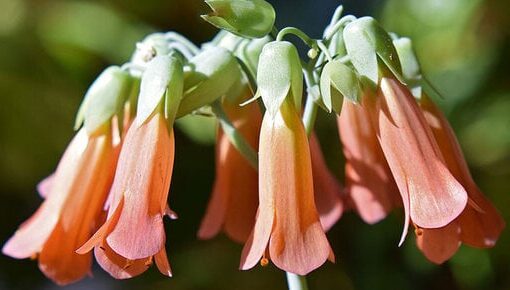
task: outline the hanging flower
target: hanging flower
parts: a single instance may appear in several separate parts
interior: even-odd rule
[[[174,218],[175,214],[167,207],[167,198],[171,180],[174,155],[174,142],[173,131],[168,129],[168,124],[162,113],[157,112],[141,125],[133,124],[128,131],[120,155],[117,169],[107,204],[108,216],[106,221],[93,236],[77,252],[81,254],[87,253],[93,248],[97,260],[103,269],[118,279],[130,278],[142,273],[151,265],[153,257],[158,268],[162,274],[171,276],[171,271],[166,255],[165,244],[166,238],[162,219],[165,214]]]
[[[210,201],[197,236],[202,239],[212,238],[222,230],[234,241],[242,243],[246,241],[253,227],[258,204],[258,177],[257,172],[232,144],[221,128],[218,128],[216,154],[216,176]],[[237,104],[231,104],[227,100],[223,102],[223,106],[229,118],[233,124],[253,148],[257,149],[260,126],[262,119],[258,104],[254,103],[242,107]]]
[[[417,229],[415,232],[417,236],[417,245],[428,259],[439,264],[447,260],[455,253],[462,242],[475,247],[484,248],[493,247],[506,224],[496,209],[484,196],[472,178],[453,130],[444,115],[426,95],[422,95],[420,102],[421,108],[443,155],[448,168],[455,178],[463,185],[467,192],[469,200],[467,206],[457,219],[444,227],[435,229]]]
[[[418,227],[431,229],[444,227],[457,218],[467,205],[467,194],[464,188],[455,178],[447,167],[442,154],[430,128],[409,90],[398,81],[392,78],[382,77],[380,81],[376,97],[365,97],[362,104],[369,111],[371,122],[375,129],[378,139],[401,195],[405,212],[405,224],[401,242],[402,243],[407,232],[410,220]]]
[[[350,204],[358,213],[364,221],[370,224],[374,224],[385,218],[394,207],[401,203],[396,186],[386,160],[378,142],[376,134],[371,124],[368,111],[362,106],[353,104],[350,100],[344,99],[341,114],[337,119],[340,138],[343,145],[343,150],[346,161],[345,168],[346,187]]]
[[[214,237],[222,228],[229,237],[238,242],[245,243],[254,226],[258,203],[258,176],[256,171],[235,148],[225,134],[218,128],[216,160],[216,178],[210,202],[205,216],[200,227],[198,234],[199,238],[206,239]],[[316,136],[313,134],[310,140],[310,147],[312,167],[314,182],[315,200],[324,230],[328,231],[338,220],[343,212],[342,187],[328,169],[323,156]],[[256,103],[242,107],[224,103],[224,107],[234,125],[245,137],[253,148],[258,148],[258,142],[261,119],[260,111]]]
[[[292,102],[287,100],[275,116],[266,112],[262,123],[259,147],[259,207],[255,226],[243,250],[241,262],[241,269],[250,269],[262,259],[270,259],[279,268],[286,271],[302,275],[309,273],[324,263],[332,253],[331,249],[323,229],[315,205],[312,169],[309,146],[302,122]]]
[[[69,284],[81,279],[89,273],[92,261],[92,254],[82,255],[76,254],[75,250],[88,240],[103,220],[102,209],[112,182],[118,155],[119,145],[118,136],[114,137],[111,129],[102,134],[89,137],[84,127],[77,134],[67,148],[54,174],[39,185],[39,192],[47,198],[33,216],[21,225],[14,235],[4,246],[2,250],[4,254],[20,259],[27,258],[37,258],[39,262],[39,268],[48,278],[61,285]]]

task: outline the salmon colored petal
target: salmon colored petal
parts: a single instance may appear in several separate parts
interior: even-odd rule
[[[122,194],[124,198],[124,206],[116,226],[106,239],[109,246],[118,254],[131,260],[136,260],[155,255],[165,244],[165,235],[162,218],[165,210],[172,172],[174,155],[174,144],[173,133],[169,134],[166,121],[161,114],[157,114],[148,121],[140,126],[131,126],[127,133],[120,157],[116,176],[111,190],[113,195],[117,196]]]
[[[320,216],[320,221],[324,230],[327,231],[340,219],[344,210],[344,204],[342,198],[342,187],[335,177],[329,170],[324,159],[318,140],[315,134],[312,134],[310,138],[310,151],[313,176],[314,192],[315,196],[314,198],[317,209]]]
[[[70,143],[59,164],[54,177],[57,180],[51,190],[54,194],[48,193],[48,197],[34,214],[34,215],[21,225],[14,235],[7,241],[2,250],[3,253],[12,257],[20,259],[31,257],[38,253],[42,248],[58,221],[62,210],[69,194],[75,183],[80,170],[81,164],[80,160],[87,146],[88,142],[86,132],[82,129],[77,134]]]
[[[340,138],[342,142],[344,155],[346,159],[345,172],[347,193],[360,217],[369,224],[375,224],[385,218],[395,205],[397,199],[400,203],[400,198],[397,198],[398,190],[396,186],[386,160],[378,142],[376,134],[372,126],[368,113],[362,106],[354,104],[348,100],[344,100],[341,115],[337,118]]]
[[[134,277],[139,275],[146,271],[152,263],[151,261],[152,257],[134,260],[129,260],[116,253],[105,243],[99,246],[94,248],[94,253],[96,260],[103,270],[107,272],[116,279],[126,279]]]
[[[217,235],[222,229],[225,218],[226,211],[227,205],[228,200],[227,191],[223,190],[225,187],[224,183],[226,178],[220,180],[217,178],[214,183],[213,188],[206,212],[204,218],[203,218],[197,235],[199,239],[210,239]]]
[[[443,263],[453,256],[460,246],[460,229],[457,223],[453,222],[445,227],[434,229],[417,229],[417,233],[416,240],[418,248],[421,250],[427,259],[437,264],[441,264]]]
[[[473,180],[459,144],[454,132],[445,116],[433,102],[425,94],[420,100],[420,104],[425,118],[432,129],[433,134],[439,145],[449,169],[452,173],[464,186],[473,205],[468,205],[463,213],[459,218],[459,222],[462,228],[461,233],[462,241],[470,245],[477,247],[493,247],[505,226],[505,222],[497,210],[485,197]]]
[[[172,277],[172,273],[170,265],[167,257],[166,250],[165,248],[162,248],[154,257],[155,262],[158,269],[163,275],[170,277]]]
[[[37,190],[41,197],[46,198],[51,190],[52,184],[54,180],[54,174],[51,174],[38,183],[37,188]]]
[[[484,248],[493,247],[498,239],[505,226],[505,222],[495,207],[481,196],[476,199],[477,204],[484,212],[480,212],[473,208],[468,206],[464,212],[459,218],[459,222],[461,225],[461,238],[462,242],[475,247]]]
[[[452,175],[445,165],[441,153],[429,127],[409,91],[394,79],[382,78],[378,97],[374,100],[364,100],[373,117],[372,121],[377,129],[380,144],[404,201],[409,197],[409,214],[414,223],[420,227],[427,228],[437,228],[445,226],[459,216],[467,204],[467,194],[464,188]]]
[[[259,205],[259,209],[256,218],[255,226],[243,248],[241,256],[240,269],[243,270],[247,270],[252,268],[259,262],[266,250],[270,237],[274,222],[274,204],[271,196],[264,197],[260,196]]]
[[[198,236],[204,239],[211,238],[223,229],[230,238],[238,242],[246,242],[253,228],[258,204],[258,173],[237,150],[219,127],[217,136],[216,153],[216,176],[210,201],[199,231]],[[239,132],[252,147],[257,149],[261,120],[261,113],[256,103],[241,107],[237,104],[231,104],[225,100],[223,106],[228,117]]]
[[[112,216],[92,235],[88,241],[84,243],[81,247],[76,250],[76,253],[81,254],[85,254],[92,250],[95,247],[102,245],[105,238],[113,229],[117,223],[124,206],[124,198],[122,197],[117,207],[113,212]]]
[[[81,279],[89,273],[92,262],[92,254],[80,255],[75,253],[76,248],[78,247],[77,242],[87,238],[86,233],[83,233],[81,237],[74,233],[70,233],[64,229],[61,223],[59,223],[51,234],[39,256],[39,268],[46,276],[55,282],[60,285],[65,285]]]
[[[274,197],[275,218],[269,245],[269,251],[272,262],[282,270],[302,275],[306,274],[320,266],[328,259],[331,249],[321,225],[315,205],[311,159],[307,137],[299,115],[290,103],[285,103],[274,118],[266,114],[262,126],[260,139],[259,166],[259,181],[260,195]]]

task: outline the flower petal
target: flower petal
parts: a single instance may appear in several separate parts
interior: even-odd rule
[[[345,169],[346,183],[349,197],[352,201],[353,205],[360,216],[364,221],[370,224],[376,223],[385,218],[395,205],[396,201],[400,202],[400,198],[397,197],[398,190],[394,181],[386,160],[378,142],[376,134],[372,126],[367,110],[361,106],[354,104],[348,100],[344,100],[341,114],[337,119],[340,136],[343,146],[343,150],[346,161]]]
[[[427,228],[437,228],[445,226],[459,216],[467,204],[467,194],[464,188],[452,175],[444,163],[442,155],[428,125],[409,91],[394,79],[382,78],[379,96],[374,100],[364,100],[371,113],[381,146],[402,196],[405,201],[405,196],[409,196],[409,214],[414,223],[420,227]]]
[[[169,134],[166,122],[162,114],[158,113],[145,123],[140,126],[130,126],[119,159],[118,167],[111,193],[115,195],[124,194],[124,207],[120,215],[118,222],[106,239],[109,246],[118,254],[131,260],[136,260],[155,255],[164,246],[165,238],[162,216],[164,216],[172,171],[174,155],[174,143],[173,132]]]
[[[417,229],[418,233],[416,237],[416,242],[418,247],[423,253],[427,259],[437,264],[442,264],[453,256],[460,246],[460,229],[456,221],[442,228],[432,229]]]

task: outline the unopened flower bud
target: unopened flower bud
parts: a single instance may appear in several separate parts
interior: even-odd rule
[[[263,37],[269,33],[273,27],[275,19],[275,12],[273,7],[267,2],[263,0],[207,0],[205,1],[211,8],[213,13],[206,15],[202,15],[202,18],[217,27],[228,31],[240,36],[250,38],[258,38]]]

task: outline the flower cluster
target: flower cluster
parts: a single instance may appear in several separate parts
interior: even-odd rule
[[[209,1],[213,14],[202,17],[224,31],[200,48],[174,32],[152,34],[138,44],[131,60],[121,67],[113,66],[105,70],[90,87],[79,110],[76,125],[77,133],[65,152],[55,172],[37,187],[45,200],[33,216],[23,223],[3,248],[3,253],[15,258],[36,258],[43,273],[58,284],[69,284],[89,274],[93,253],[98,264],[114,278],[125,279],[141,274],[154,262],[163,275],[172,276],[165,245],[164,215],[176,220],[177,214],[170,209],[168,201],[175,151],[173,126],[175,119],[191,114],[202,114],[217,118],[216,175],[209,204],[198,231],[199,239],[210,239],[222,231],[234,241],[244,244],[239,267],[244,270],[271,262],[284,271],[304,276],[335,257],[326,235],[347,209],[354,209],[369,225],[381,221],[395,208],[403,207],[405,219],[400,244],[404,242],[409,226],[413,226],[418,247],[431,262],[442,263],[450,258],[462,243],[481,248],[494,246],[505,224],[495,207],[486,199],[471,177],[456,137],[446,118],[422,87],[424,82],[409,39],[388,34],[372,17],[341,16],[341,6],[335,13],[321,40],[311,39],[297,28],[286,28],[275,34],[273,8],[266,1]],[[345,161],[345,187],[329,170],[313,126],[319,108],[336,115]],[[283,39],[289,32],[299,37],[310,47],[308,62],[302,61],[295,46]],[[303,103],[303,86],[307,97]]]

